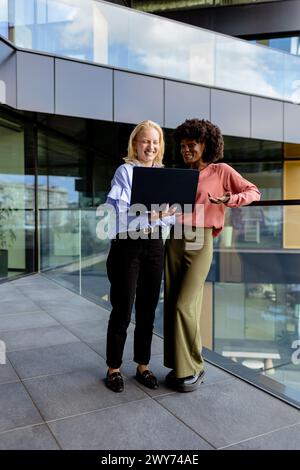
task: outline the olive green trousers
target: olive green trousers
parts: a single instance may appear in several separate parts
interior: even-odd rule
[[[164,366],[175,370],[176,377],[180,378],[198,374],[203,368],[202,347],[200,329],[200,321],[204,284],[210,268],[213,254],[213,240],[211,228],[194,229],[190,227],[189,232],[185,231],[180,239],[174,239],[174,227],[171,231],[170,238],[166,241],[165,250],[165,282],[164,305]],[[196,230],[197,235],[195,241],[191,241],[191,230]]]

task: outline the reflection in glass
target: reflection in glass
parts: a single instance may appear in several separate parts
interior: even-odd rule
[[[33,177],[27,174],[25,167],[24,144],[24,132],[23,125],[17,121],[11,120],[3,116],[0,117],[0,266],[0,278],[4,279],[8,277],[12,277],[33,270],[32,264],[33,260],[34,212],[29,209],[34,209],[34,192]]]
[[[53,210],[39,210],[39,217],[40,249],[40,271],[46,273],[48,277],[60,283],[66,287],[79,293],[80,291],[80,277],[79,273],[80,267],[80,242],[80,222],[78,210]]]
[[[257,94],[280,99],[283,95],[284,78],[283,59],[282,54],[277,51],[262,47],[253,47],[253,45],[245,41],[236,41],[226,36],[216,35],[216,79],[214,85],[253,94]]]
[[[295,373],[295,364],[292,359],[295,345],[300,338],[300,277],[299,273],[300,245],[298,222],[298,206],[258,206],[242,208],[239,221],[243,221],[250,216],[258,220],[258,208],[260,212],[259,233],[256,226],[247,234],[245,224],[241,226],[234,225],[230,245],[220,244],[215,253],[217,267],[215,271],[216,281],[214,285],[214,350],[223,356],[254,370],[295,389],[300,390],[300,376]],[[287,243],[289,233],[293,240],[293,246]],[[231,213],[230,221],[235,220]]]

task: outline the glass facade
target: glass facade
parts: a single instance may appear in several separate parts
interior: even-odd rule
[[[289,101],[295,103],[299,103],[299,57],[234,38],[116,5],[105,2],[88,0],[8,0],[0,4],[1,14],[0,28],[4,35],[18,47],[59,55],[149,74],[153,74],[225,89]]]

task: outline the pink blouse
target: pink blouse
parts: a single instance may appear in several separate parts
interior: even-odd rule
[[[260,200],[260,193],[258,189],[255,185],[244,178],[235,170],[226,163],[211,163],[200,172],[196,196],[196,206],[201,203],[204,207],[204,228],[213,227],[213,236],[217,236],[221,231],[224,225],[224,222],[226,206],[232,208],[250,204],[251,202]],[[203,225],[202,217],[197,216],[196,208],[193,213],[182,215],[177,217],[177,223],[199,227]],[[231,194],[229,201],[225,204],[210,203],[208,194],[214,197],[221,197],[227,192]]]

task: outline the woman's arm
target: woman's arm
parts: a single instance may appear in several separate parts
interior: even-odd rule
[[[224,174],[223,176],[224,180],[223,183],[225,191],[223,197],[228,198],[227,202],[223,202],[229,207],[238,207],[250,204],[251,202],[260,200],[261,195],[258,189],[255,185],[244,178],[235,170],[227,164],[222,164]]]

